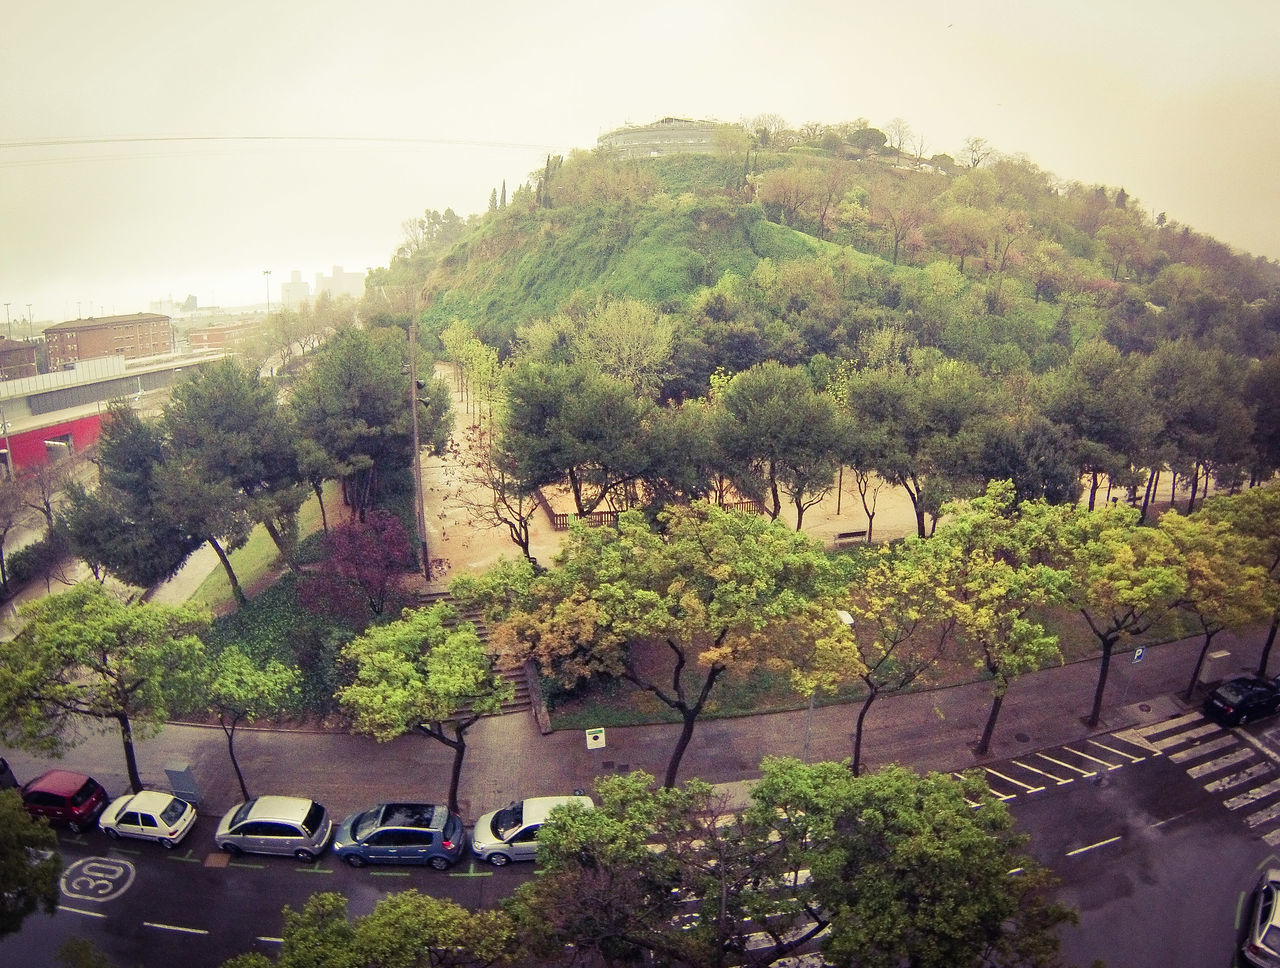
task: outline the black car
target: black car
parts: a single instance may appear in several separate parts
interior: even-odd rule
[[[1209,718],[1226,727],[1232,727],[1247,721],[1268,717],[1280,712],[1280,685],[1276,680],[1251,677],[1239,677],[1223,683],[1214,689],[1204,701],[1203,712]]]

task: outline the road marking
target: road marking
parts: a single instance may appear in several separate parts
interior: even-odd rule
[[[184,855],[178,855],[170,851],[168,855],[169,860],[184,862],[203,864],[203,859],[195,857],[192,850],[188,849]]]
[[[1005,801],[1016,798],[1016,794],[1005,794],[998,791],[988,785],[988,790],[991,795],[1002,801]],[[956,779],[963,782],[966,778],[963,774],[954,771],[951,775]]]
[[[1041,775],[1053,780],[1059,785],[1061,785],[1073,782],[1074,776],[1064,779],[1030,765],[1016,760],[1011,761],[1021,768]]]
[[[1262,799],[1280,790],[1280,778],[1251,789],[1243,793],[1224,801],[1224,805],[1230,810],[1234,810]]]
[[[255,940],[266,943],[271,943],[282,944],[284,939],[279,937],[259,936]]]
[[[1188,712],[1174,718],[1165,720],[1136,729],[1135,732],[1146,737],[1168,731],[1175,728],[1203,718],[1199,712]]]
[[[1104,846],[1117,842],[1122,839],[1120,836],[1116,836],[1102,841],[1069,851],[1065,856],[1070,857]]]
[[[1245,770],[1228,776],[1204,785],[1204,789],[1211,793],[1219,793],[1246,782],[1250,781],[1259,776],[1266,775],[1271,772],[1271,767],[1265,763],[1257,763]]]
[[[230,867],[235,867],[245,869],[252,869],[256,870],[265,869],[266,865],[244,861],[232,861],[227,865]]]
[[[320,868],[314,865],[301,865],[296,869],[300,872],[315,874],[333,874],[333,869]]]
[[[1115,748],[1094,740],[1089,740],[1090,745],[1100,748],[1114,754],[1128,758],[1132,762],[1139,762],[1145,759],[1147,755],[1137,756]],[[1143,743],[1133,745],[1140,745],[1144,748],[1150,744]]]
[[[1138,747],[1145,750],[1148,755],[1157,756],[1162,754],[1138,729],[1131,728],[1114,733],[1112,736],[1122,741]]]
[[[126,892],[133,882],[136,872],[132,863],[124,859],[104,857],[89,857],[77,861],[65,868],[60,878],[60,889],[65,896],[96,902],[105,902]]]
[[[408,877],[410,876],[408,872],[396,871],[372,871],[369,876],[380,877]]]
[[[1211,754],[1220,750],[1237,746],[1239,742],[1234,735],[1229,734],[1216,740],[1174,753],[1168,757],[1170,761],[1179,764]]]
[[[104,918],[108,917],[105,913],[86,910],[59,904],[57,910],[70,912],[92,917]]]
[[[208,935],[209,931],[205,930],[154,922],[144,921],[143,926],[164,930],[190,934],[203,935]]]
[[[1208,723],[1198,728],[1178,733],[1173,736],[1153,741],[1153,745],[1162,750],[1187,742],[1191,742],[1203,736],[1218,732],[1220,728],[1215,724]]]
[[[1103,759],[1098,758],[1079,750],[1070,749],[1070,752],[1076,755],[1105,767],[1109,770],[1114,770],[1119,768],[1124,764],[1115,764]]]
[[[1190,777],[1196,778],[1223,770],[1254,758],[1256,754],[1250,749],[1240,749],[1232,753],[1189,768],[1185,771]]]
[[[1073,770],[1085,777],[1090,777],[1096,775],[1096,771],[1090,771],[1062,761],[1043,753],[1037,753],[1036,755],[1066,769]]]
[[[986,768],[986,772],[990,774],[1022,788],[1027,792],[1038,792],[1046,789],[1042,786],[1034,786],[1024,783],[1002,774],[990,768]]]
[[[1280,804],[1278,804],[1244,817],[1244,822],[1251,827],[1255,827],[1280,817]]]

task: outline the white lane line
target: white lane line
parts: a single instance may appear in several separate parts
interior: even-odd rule
[[[1185,771],[1193,778],[1198,778],[1239,764],[1255,758],[1255,752],[1250,749],[1240,749],[1235,752],[1189,768]]]
[[[1251,781],[1259,776],[1266,775],[1272,771],[1270,765],[1265,763],[1257,763],[1245,770],[1204,785],[1206,791],[1212,793],[1220,793],[1240,784]]]
[[[284,939],[281,937],[257,936],[256,940],[260,942],[282,944]]]
[[[1249,790],[1225,801],[1224,805],[1230,810],[1234,810],[1260,800],[1280,790],[1280,778]]]
[[[1089,744],[1093,746],[1113,754],[1127,758],[1131,763],[1143,761],[1147,755],[1138,756],[1124,751],[1094,740],[1088,740]]]
[[[202,929],[198,929],[161,923],[143,921],[144,926],[158,929],[190,934],[203,935],[208,935],[209,931]]]
[[[1021,768],[1048,778],[1055,781],[1059,785],[1070,783],[1076,778],[1070,777],[1064,779],[1043,770],[1017,760],[1012,760],[1014,764]]]
[[[1075,755],[1092,762],[1105,767],[1109,770],[1114,770],[1120,768],[1123,764],[1111,762],[1091,755],[1082,751],[1067,747],[1063,748]]]
[[[1203,736],[1222,731],[1216,724],[1207,723],[1201,727],[1181,732],[1173,736],[1153,741],[1153,745],[1162,750],[1198,739]]]
[[[1122,838],[1119,836],[1115,836],[1103,841],[1098,842],[1067,852],[1066,856],[1070,857],[1104,846],[1117,842]]]
[[[986,772],[990,774],[1022,788],[1027,792],[1038,792],[1046,789],[1042,786],[1035,786],[1027,784],[1004,775],[990,768],[986,768]]]
[[[70,912],[92,917],[105,918],[108,916],[101,912],[81,909],[59,904],[57,910]]]
[[[1037,753],[1036,755],[1050,762],[1069,770],[1073,770],[1085,777],[1096,776],[1096,771],[1091,771],[1062,761],[1043,753]]]
[[[1136,728],[1135,732],[1145,737],[1165,732],[1177,727],[1203,718],[1199,712],[1189,712],[1172,719],[1162,720],[1156,723]]]
[[[1168,757],[1171,762],[1181,763],[1217,752],[1221,750],[1239,745],[1236,738],[1232,733],[1215,740],[1184,750],[1172,754]]]
[[[1243,818],[1247,826],[1251,827],[1255,827],[1273,820],[1280,816],[1280,803],[1252,814],[1248,815]]]

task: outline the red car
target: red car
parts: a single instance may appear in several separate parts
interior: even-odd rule
[[[55,768],[30,781],[22,787],[21,794],[25,808],[34,817],[43,817],[55,824],[65,824],[75,833],[93,828],[109,801],[106,790],[95,780],[85,775]]]

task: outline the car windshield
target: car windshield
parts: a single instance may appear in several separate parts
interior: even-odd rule
[[[496,812],[491,825],[493,833],[500,839],[505,840],[522,826],[523,820],[523,803],[517,803]]]
[[[256,803],[256,799],[252,799],[242,804],[237,810],[233,816],[229,826],[235,827],[242,823],[248,816]]]
[[[87,780],[72,797],[71,802],[73,806],[78,807],[87,802],[94,794],[96,786],[93,780]]]
[[[1218,698],[1229,704],[1237,704],[1242,701],[1246,694],[1246,690],[1238,684],[1228,683],[1223,685],[1217,690]]]
[[[325,815],[325,810],[320,804],[313,802],[302,823],[302,827],[308,836],[315,836],[318,831],[323,824]]]
[[[184,814],[188,807],[187,802],[181,799],[174,798],[168,805],[162,813],[161,818],[162,823],[166,825],[171,825],[177,822]]]
[[[356,839],[363,840],[378,826],[380,811],[377,807],[357,815],[352,825],[352,834]]]
[[[1272,952],[1280,952],[1280,925],[1272,924],[1267,927],[1262,936],[1261,941],[1262,945]]]

